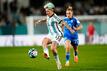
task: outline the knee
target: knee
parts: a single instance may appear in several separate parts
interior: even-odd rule
[[[70,44],[65,44],[66,48],[70,48]]]
[[[53,48],[51,48],[52,53],[55,49]]]
[[[65,45],[67,51],[70,50],[71,45],[70,42],[66,42]]]
[[[70,46],[67,45],[66,47],[66,51],[70,51]]]
[[[44,38],[42,42],[42,45],[47,45],[48,43],[48,42],[47,38]]]

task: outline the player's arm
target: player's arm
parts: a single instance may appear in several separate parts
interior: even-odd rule
[[[46,18],[42,19],[34,20],[34,23],[37,24],[38,24],[42,22],[46,22]]]
[[[81,24],[77,27],[73,27],[73,29],[77,31],[82,29],[83,27]]]
[[[81,25],[80,22],[77,18],[75,22],[75,27],[72,28],[76,31],[81,30],[83,26],[82,27],[82,23]]]
[[[71,33],[74,33],[75,32],[66,22],[62,21],[61,22],[62,26],[61,24],[62,30],[65,25],[68,29],[69,29]]]

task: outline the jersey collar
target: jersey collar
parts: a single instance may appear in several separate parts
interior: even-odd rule
[[[50,16],[49,15],[50,19],[53,15],[54,17],[54,13]]]

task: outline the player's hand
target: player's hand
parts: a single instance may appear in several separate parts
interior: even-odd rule
[[[41,22],[41,20],[39,20],[35,23],[37,24]]]
[[[70,29],[69,29],[72,34],[75,32],[71,27]]]
[[[73,28],[76,32],[77,28],[73,26]]]

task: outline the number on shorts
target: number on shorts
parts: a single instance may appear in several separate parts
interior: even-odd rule
[[[60,36],[56,36],[56,40],[60,41],[62,37]]]

